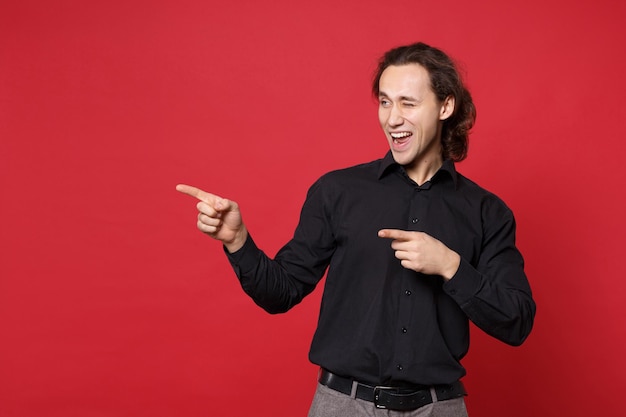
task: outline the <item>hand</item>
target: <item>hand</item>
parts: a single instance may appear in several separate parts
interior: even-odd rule
[[[392,239],[391,247],[395,250],[395,256],[401,261],[401,265],[405,268],[429,275],[441,275],[446,281],[451,279],[459,268],[460,262],[460,256],[455,252],[450,249],[440,241],[425,233],[421,232],[408,231],[393,229],[383,229],[378,232],[378,237]]]
[[[199,200],[197,207],[199,212],[198,217],[197,226],[199,230],[213,238],[222,242],[230,253],[234,252],[241,248],[247,239],[247,230],[242,220],[241,214],[237,203],[206,192],[195,187],[182,184],[176,185],[176,190],[187,195],[194,197]]]

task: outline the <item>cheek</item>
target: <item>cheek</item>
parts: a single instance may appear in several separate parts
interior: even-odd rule
[[[430,111],[432,112],[423,112],[419,114],[414,115],[411,119],[411,123],[418,128],[423,131],[429,131],[436,127],[439,122],[439,117],[438,113]]]
[[[379,109],[378,114],[379,124],[380,122],[381,127],[384,127],[385,124],[387,119],[387,112],[383,109]]]

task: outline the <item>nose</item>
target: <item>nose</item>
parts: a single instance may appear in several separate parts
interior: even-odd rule
[[[402,124],[403,122],[403,118],[401,112],[398,108],[397,105],[393,104],[389,110],[388,120],[387,121],[389,126],[398,126]]]

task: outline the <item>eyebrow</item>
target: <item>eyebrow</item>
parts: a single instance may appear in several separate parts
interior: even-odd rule
[[[414,97],[406,96],[400,96],[399,99],[399,101],[408,101],[419,102],[420,100]],[[379,98],[390,98],[386,93],[381,91],[380,93],[379,91]]]

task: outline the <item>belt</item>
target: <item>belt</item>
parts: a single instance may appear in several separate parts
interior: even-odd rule
[[[356,392],[355,397],[366,401],[373,402],[377,408],[399,411],[407,411],[414,410],[434,402],[430,389],[434,389],[437,401],[443,401],[461,397],[467,395],[462,382],[458,381],[452,384],[446,385],[403,387],[375,386],[361,383],[349,378],[339,376],[327,370],[322,368],[319,377],[319,383],[344,394],[348,395],[352,394],[353,383],[356,383]]]

